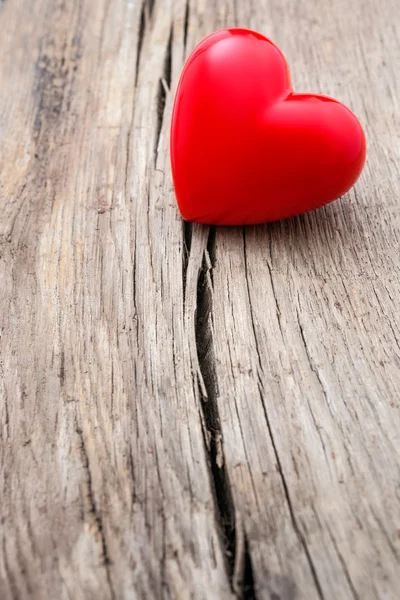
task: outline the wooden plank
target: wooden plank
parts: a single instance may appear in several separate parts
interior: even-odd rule
[[[6,1],[0,8],[0,203],[1,435],[0,598],[341,598],[396,598],[400,547],[399,480],[399,381],[400,377],[399,260],[397,97],[396,67],[400,53],[397,2],[358,1],[350,8],[338,0],[282,3],[197,0],[100,1]],[[176,209],[169,167],[168,138],[173,95],[185,57],[199,40],[214,29],[236,25],[252,27],[272,37],[287,55],[296,89],[334,95],[353,108],[366,128],[369,158],[361,180],[345,198],[320,211],[281,223],[261,227],[218,229],[183,224]]]

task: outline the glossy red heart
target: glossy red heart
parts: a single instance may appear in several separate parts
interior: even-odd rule
[[[201,42],[188,59],[182,73],[175,98],[171,130],[171,163],[177,201],[183,218],[193,222],[223,225],[244,225],[278,220],[311,210],[328,203],[342,195],[355,183],[364,165],[366,150],[364,133],[355,115],[340,102],[324,96],[293,93],[288,68],[280,49],[264,36],[248,30],[231,29],[214,33]]]

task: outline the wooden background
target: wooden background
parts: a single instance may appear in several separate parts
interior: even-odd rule
[[[1,0],[0,5],[0,339],[1,356],[0,599],[251,599],[287,600],[400,598],[400,440],[399,191],[400,5],[398,0],[150,0]],[[218,28],[241,25],[269,35],[281,47],[290,63],[295,90],[331,94],[351,106],[366,128],[369,155],[363,175],[352,191],[334,204],[309,215],[265,226],[219,229],[183,224],[176,208],[169,165],[169,127],[174,92],[185,58],[201,38]]]

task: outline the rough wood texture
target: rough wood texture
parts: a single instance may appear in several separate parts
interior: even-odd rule
[[[400,6],[397,0],[254,1],[242,0],[114,0],[6,0],[0,4],[0,302],[1,354],[0,599],[232,599],[393,599],[399,597],[400,501],[399,135]],[[315,213],[268,226],[221,229],[184,225],[176,209],[169,167],[168,136],[173,95],[186,55],[203,36],[219,28],[237,25],[254,28],[275,39],[287,56],[296,90],[332,94],[351,106],[366,127],[369,158],[361,180],[345,198]]]

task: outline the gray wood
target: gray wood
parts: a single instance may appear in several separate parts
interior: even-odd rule
[[[400,464],[399,169],[399,4],[394,0],[321,1],[161,0],[84,0],[73,2],[7,0],[0,4],[0,426],[0,599],[70,599],[174,598],[363,599],[399,598],[400,512]],[[346,196],[320,211],[279,223],[247,228],[213,228],[183,224],[176,208],[169,166],[169,126],[174,92],[186,55],[207,33],[226,26],[252,27],[275,40],[287,56],[296,90],[330,94],[351,106],[367,129],[368,159],[362,178]]]

